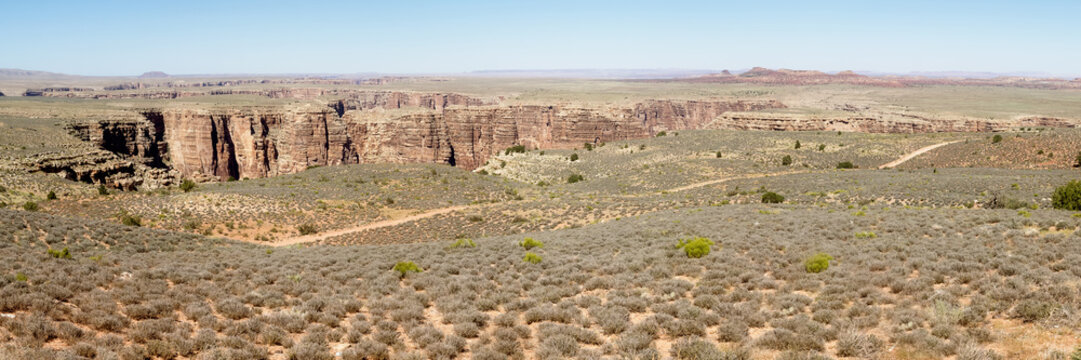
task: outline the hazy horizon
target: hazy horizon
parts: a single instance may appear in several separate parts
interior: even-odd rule
[[[677,71],[736,70],[757,67],[893,74],[953,72],[1008,74],[1036,74],[1065,77],[1078,76],[1081,50],[1071,45],[1081,34],[1081,27],[1070,18],[1081,9],[1081,2],[1039,1],[1017,4],[1002,1],[949,3],[924,1],[884,4],[838,1],[811,5],[787,0],[756,4],[683,1],[654,4],[646,2],[614,2],[519,4],[477,1],[464,2],[364,3],[326,1],[313,4],[238,2],[204,2],[156,4],[123,1],[99,3],[56,1],[45,4],[10,3],[0,19],[16,31],[0,54],[0,67],[92,76],[134,76],[150,70],[177,75],[204,74],[469,74],[480,71],[663,70]]]

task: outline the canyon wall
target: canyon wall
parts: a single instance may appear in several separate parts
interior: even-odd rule
[[[160,178],[146,183],[155,184],[175,182],[177,178],[192,178],[200,181],[267,177],[298,172],[312,166],[366,163],[442,163],[469,169],[480,167],[493,155],[518,144],[530,149],[579,147],[584,143],[598,143],[655,136],[660,131],[712,128],[717,129],[790,131],[848,131],[881,133],[954,132],[1000,131],[1013,127],[1076,127],[1073,121],[1040,116],[1008,121],[964,118],[939,119],[910,114],[827,118],[759,112],[786,106],[778,101],[709,101],[651,100],[625,106],[533,105],[489,105],[481,99],[452,94],[424,94],[383,92],[359,94],[326,104],[313,103],[282,106],[201,107],[190,105],[141,110],[142,119],[80,122],[69,125],[69,131],[77,137],[132,162],[102,171],[102,166],[84,166],[69,177],[111,178],[110,186],[130,187],[141,183],[113,174],[131,168]]]
[[[126,156],[146,167],[168,169],[187,177],[202,180],[256,178],[299,172],[311,166],[382,162],[405,163],[441,163],[473,169],[482,165],[491,155],[513,145],[524,145],[529,149],[574,147],[587,142],[595,143],[653,136],[659,131],[701,128],[725,112],[777,108],[785,106],[777,101],[649,101],[625,107],[541,106],[476,106],[485,103],[477,99],[451,94],[404,94],[387,93],[343,100],[327,106],[308,104],[298,106],[213,108],[170,107],[142,111],[143,120],[108,120],[70,124],[68,129],[72,134],[103,149]],[[377,108],[412,108],[411,112],[344,110]]]

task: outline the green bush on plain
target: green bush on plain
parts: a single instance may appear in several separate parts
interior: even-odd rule
[[[709,254],[711,247],[715,243],[707,238],[701,237],[695,237],[688,239],[680,239],[676,248],[682,248],[688,257],[689,258],[700,258]]]
[[[833,257],[825,253],[819,253],[805,260],[805,268],[808,273],[819,273],[828,269],[830,260],[833,260]]]

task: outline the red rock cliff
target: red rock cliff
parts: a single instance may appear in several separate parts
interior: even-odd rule
[[[649,101],[629,107],[594,108],[570,106],[489,106],[446,107],[473,100],[446,95],[408,96],[390,96],[358,100],[357,106],[420,107],[432,109],[413,113],[382,116],[362,111],[347,111],[341,118],[332,108],[314,105],[286,108],[195,109],[172,108],[146,113],[152,128],[143,133],[160,132],[164,147],[154,143],[138,145],[150,149],[162,148],[162,161],[186,176],[219,178],[255,178],[298,172],[310,166],[386,162],[421,162],[444,163],[471,169],[481,166],[491,155],[511,146],[520,144],[532,149],[569,147],[588,142],[603,142],[651,136],[662,130],[699,129],[724,112],[783,107],[779,102],[713,101]],[[154,139],[151,134],[139,139]]]

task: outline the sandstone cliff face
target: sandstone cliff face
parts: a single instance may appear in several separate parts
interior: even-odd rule
[[[571,147],[587,142],[595,143],[651,136],[662,130],[700,129],[722,113],[784,107],[779,102],[715,101],[649,101],[629,107],[525,106],[473,106],[481,100],[450,94],[423,94],[386,93],[355,98],[342,107],[373,108],[423,108],[411,113],[387,112],[385,116],[358,110],[346,110],[341,117],[334,108],[312,104],[288,108],[270,107],[250,107],[227,109],[168,108],[143,112],[144,121],[102,121],[72,125],[69,130],[78,137],[114,153],[125,155],[142,165],[174,170],[185,177],[200,179],[256,178],[299,172],[311,166],[387,162],[412,162],[443,163],[471,169],[481,166],[492,155],[508,147],[520,144],[532,149]]]
[[[236,178],[256,178],[297,172],[314,165],[335,165],[345,163],[356,163],[357,159],[340,118],[330,108],[309,105],[285,110],[255,108],[234,110],[168,109],[161,112],[164,141],[169,144],[167,160],[171,167],[186,175],[215,177],[219,179]]]
[[[349,130],[348,134],[362,162],[390,161],[395,162],[427,162],[444,163],[471,169],[481,166],[492,155],[513,145],[523,145],[530,149],[545,148],[564,148],[582,145],[587,142],[594,143],[648,137],[664,130],[697,129],[712,121],[716,116],[728,111],[747,111],[783,107],[779,102],[718,101],[652,101],[625,108],[592,108],[569,106],[543,106],[537,105],[446,108],[442,111],[366,121],[358,112],[351,111],[343,115]]]
[[[166,145],[152,120],[141,121],[123,120],[103,120],[95,122],[85,122],[71,123],[66,125],[69,132],[77,138],[95,145],[102,149],[135,158],[137,162],[160,167],[162,163],[162,156],[164,148],[159,146]]]

